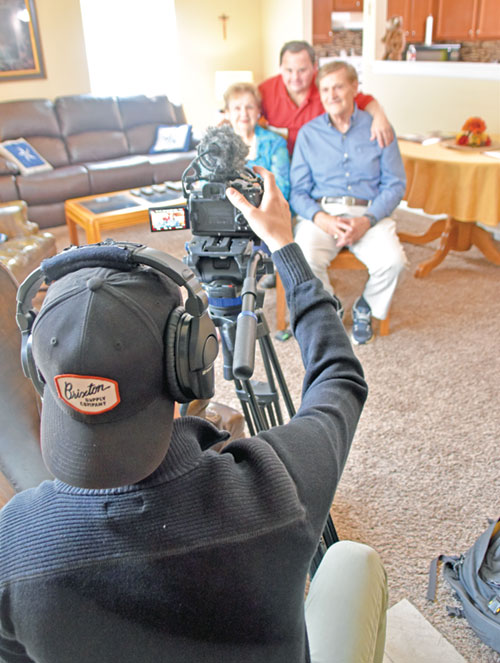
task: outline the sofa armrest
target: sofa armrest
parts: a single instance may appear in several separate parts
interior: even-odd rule
[[[7,159],[0,155],[0,175],[16,175],[20,172],[17,166],[11,161]]]
[[[4,233],[10,238],[20,237],[35,234],[39,231],[39,226],[35,223],[28,221],[27,214],[27,204],[22,199],[5,203],[0,203],[0,232]]]

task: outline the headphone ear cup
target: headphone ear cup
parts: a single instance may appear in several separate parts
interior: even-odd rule
[[[183,389],[186,387],[179,382],[178,367],[178,361],[183,361],[188,362],[188,343],[181,349],[179,341],[182,337],[181,328],[185,326],[188,315],[183,307],[180,306],[172,310],[168,319],[165,331],[165,378],[167,390],[170,396],[176,401],[180,403],[186,403],[193,399],[191,396],[187,396]],[[185,335],[189,342],[189,332]]]
[[[165,381],[167,390],[171,397],[180,403],[186,403],[195,399],[210,399],[214,393],[214,363],[218,353],[218,344],[216,330],[213,322],[206,311],[200,317],[189,315],[181,305],[172,311],[167,322],[165,332]]]
[[[36,365],[32,348],[32,335],[31,333],[32,327],[36,314],[32,311],[32,321],[29,328],[21,333],[21,362],[24,375],[31,380],[35,388],[41,397],[43,397],[45,383]]]

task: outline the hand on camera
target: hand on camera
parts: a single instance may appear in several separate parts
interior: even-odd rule
[[[274,174],[259,166],[254,166],[253,170],[263,177],[264,183],[264,191],[260,207],[255,207],[245,199],[243,195],[231,187],[226,190],[227,199],[242,213],[252,229],[259,238],[264,241],[272,252],[281,248],[293,240],[290,209],[287,202],[276,184]]]

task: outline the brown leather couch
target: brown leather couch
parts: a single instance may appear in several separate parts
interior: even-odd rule
[[[21,199],[28,203],[29,218],[43,228],[64,224],[64,201],[71,198],[160,183],[169,180],[177,180],[196,154],[194,150],[148,154],[155,140],[157,127],[182,124],[186,122],[182,107],[172,104],[166,96],[100,97],[89,95],[58,96],[55,100],[40,99],[0,102],[0,142],[23,137],[53,166],[53,170],[29,175],[21,175],[12,162],[0,157],[0,202]]]
[[[2,378],[0,382],[0,508],[14,493],[37,485],[43,480],[52,477],[42,461],[39,442],[39,399],[31,381],[26,378],[22,371],[20,358],[21,336],[16,323],[16,301],[17,285],[11,273],[0,262],[0,364],[2,368]]]
[[[40,264],[42,260],[56,254],[56,241],[54,235],[46,231],[40,231],[38,225],[28,220],[26,203],[22,199],[5,203],[0,203],[0,233],[8,238],[0,243],[0,263],[7,268],[18,285]]]

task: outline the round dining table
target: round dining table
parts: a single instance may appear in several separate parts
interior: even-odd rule
[[[492,148],[462,148],[452,147],[452,142],[444,141],[428,144],[423,144],[399,139],[398,143],[407,175],[407,184],[404,196],[409,208],[418,208],[431,215],[447,215],[433,223],[423,235],[414,235],[406,233],[398,233],[401,240],[415,244],[424,244],[440,238],[438,248],[431,258],[421,263],[417,268],[414,276],[423,277],[443,261],[450,250],[466,251],[473,246],[478,247],[485,257],[496,265],[500,265],[500,253],[491,234],[476,223],[495,228],[500,222],[500,160],[484,154],[487,149],[500,149],[500,142],[494,137]]]

